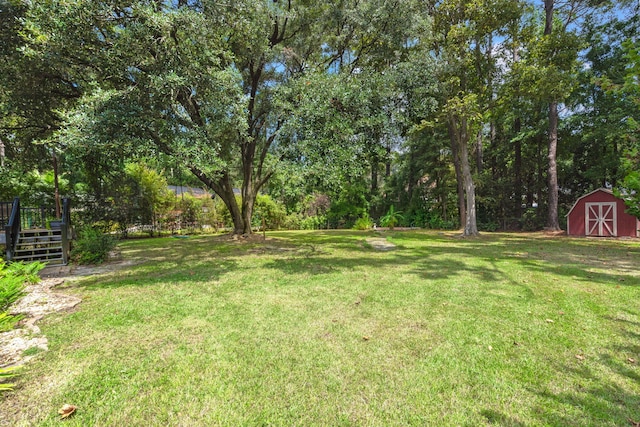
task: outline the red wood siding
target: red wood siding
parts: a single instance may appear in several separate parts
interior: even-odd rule
[[[616,197],[608,190],[601,189],[593,192],[579,199],[572,208],[567,216],[568,223],[567,230],[567,235],[578,236],[586,236],[585,226],[586,204],[591,203],[614,202],[616,206],[617,236],[640,237],[639,228],[640,230],[640,221],[634,216],[625,213],[626,207],[623,200]]]

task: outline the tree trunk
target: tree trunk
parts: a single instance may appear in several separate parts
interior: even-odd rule
[[[244,234],[246,229],[246,222],[243,213],[238,205],[231,180],[228,172],[223,172],[219,178],[215,180],[210,178],[201,170],[194,166],[189,166],[190,171],[202,182],[209,188],[213,190],[222,200],[229,211],[234,225],[234,234]],[[248,199],[243,198],[243,205],[245,200],[255,200],[255,197]],[[252,211],[253,203],[251,205],[251,209]],[[249,222],[249,231],[250,229],[250,220]]]
[[[243,234],[245,226],[241,210],[237,202],[231,181],[229,178],[228,174],[225,173],[219,182],[220,182],[222,191],[220,192],[213,188],[223,201],[227,207],[230,213],[234,226],[233,234]]]
[[[251,224],[254,204],[258,189],[254,188],[253,175],[253,167],[255,148],[255,142],[249,141],[244,144],[243,151],[243,166],[242,199],[241,203],[242,207],[241,212],[241,216],[242,230],[236,229],[235,234],[242,234],[247,235],[252,233]]]
[[[549,124],[548,171],[548,215],[546,229],[556,231],[560,230],[558,218],[558,189],[557,166],[556,158],[557,148],[558,111],[556,101],[549,104]]]
[[[459,143],[459,151],[463,176],[465,194],[466,196],[466,218],[463,235],[466,236],[478,236],[476,217],[475,186],[474,185],[469,160],[468,149],[468,134],[466,130],[466,120],[462,119]]]
[[[242,205],[242,219],[243,225],[242,223],[243,229],[241,234],[247,235],[252,233],[251,224],[253,211],[255,200],[255,195],[248,195],[245,199],[243,196]],[[239,232],[235,234],[240,234]]]
[[[476,215],[475,188],[473,181],[469,159],[469,136],[467,122],[465,118],[458,119],[453,115],[449,117],[449,133],[451,137],[452,147],[456,147],[460,165],[462,182],[458,181],[458,188],[462,183],[463,191],[463,202],[465,205],[464,229],[463,236],[477,236],[478,234]]]
[[[545,16],[545,23],[544,34],[549,36],[552,32],[553,24],[554,4],[555,0],[544,0]]]

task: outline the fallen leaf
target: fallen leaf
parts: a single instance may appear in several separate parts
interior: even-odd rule
[[[559,311],[558,313],[559,315],[563,315],[566,314],[562,311]]]
[[[579,354],[575,355],[576,359],[581,360],[581,361],[585,360],[585,357]]]
[[[555,322],[551,319],[546,319],[545,321],[548,323],[553,323]]]
[[[76,411],[77,407],[73,405],[69,404],[64,404],[58,412],[61,416],[62,419],[66,418],[70,416]]]
[[[493,349],[493,348],[490,344],[488,347],[489,352],[490,351],[494,350]]]
[[[514,340],[513,345],[518,346],[521,344],[519,343],[515,341]]]
[[[364,341],[367,341],[371,338],[368,336],[364,336],[362,337]]]
[[[636,360],[635,359],[630,357],[630,358],[627,359],[628,362],[632,364],[635,364],[636,362]]]

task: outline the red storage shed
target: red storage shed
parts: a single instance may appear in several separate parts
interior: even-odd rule
[[[567,234],[573,236],[625,237],[640,237],[640,220],[625,212],[626,206],[623,200],[614,196],[611,190],[600,188],[578,199],[567,215]]]

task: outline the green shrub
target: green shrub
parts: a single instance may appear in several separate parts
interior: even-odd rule
[[[17,262],[6,265],[0,262],[0,277],[4,277],[5,275],[9,275],[18,277],[22,277],[23,281],[30,284],[34,284],[40,281],[38,274],[38,272],[45,267],[45,264],[38,262],[27,263]]]
[[[478,223],[478,229],[481,231],[495,232],[496,231],[500,228],[499,224],[497,222],[489,221],[487,222],[482,222]]]
[[[366,230],[371,229],[373,225],[373,221],[369,217],[368,215],[364,215],[356,220],[353,229],[360,230]]]
[[[74,244],[74,247],[71,254],[72,259],[79,264],[98,264],[103,262],[107,259],[109,252],[116,246],[116,239],[110,235],[102,233],[99,229],[92,227],[86,227],[79,231],[79,237]]]
[[[304,219],[302,215],[298,213],[292,213],[285,216],[282,225],[281,223],[281,228],[288,230],[297,230],[301,229],[301,225]]]
[[[534,208],[528,208],[523,214],[521,218],[521,229],[524,231],[537,231],[542,229],[544,225],[544,220],[538,213],[538,209]]]
[[[438,213],[431,213],[426,219],[425,225],[430,229],[443,230],[452,230],[456,228],[454,221],[448,220],[445,221]]]
[[[256,198],[254,208],[254,215],[253,219],[255,222],[255,226],[261,227],[263,219],[267,228],[267,229],[276,230],[281,228],[286,218],[286,211],[284,206],[271,198],[269,195],[258,194]]]
[[[327,220],[326,215],[317,215],[313,216],[307,217],[301,220],[300,225],[300,229],[305,230],[313,230],[322,229],[326,228]]]

